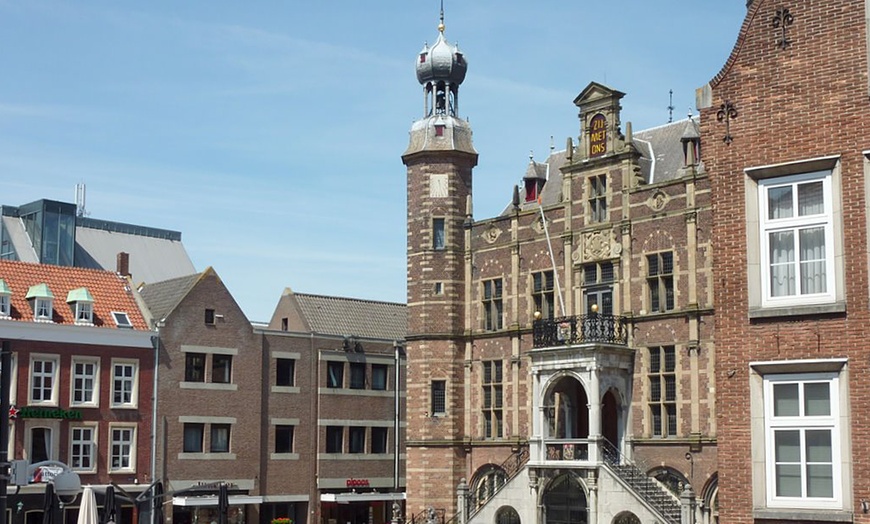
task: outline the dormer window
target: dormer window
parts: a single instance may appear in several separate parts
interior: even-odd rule
[[[53,295],[47,284],[43,283],[29,287],[28,293],[25,298],[30,302],[34,313],[34,320],[39,321],[52,321],[52,315]]]
[[[0,279],[0,318],[9,318],[11,315],[11,290],[3,279]]]
[[[94,301],[93,297],[86,288],[82,287],[69,291],[67,298],[67,302],[72,308],[76,324],[93,324],[93,307]]]

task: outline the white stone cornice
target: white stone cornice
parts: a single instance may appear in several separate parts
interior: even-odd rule
[[[77,325],[67,325],[11,320],[0,320],[0,339],[12,341],[33,341],[110,346],[123,346],[141,348],[152,348],[151,337],[157,334],[151,331],[122,328],[112,328]]]

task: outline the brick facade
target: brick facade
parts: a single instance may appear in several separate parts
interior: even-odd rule
[[[716,301],[717,387],[721,522],[735,523],[784,521],[788,520],[870,522],[861,505],[870,487],[870,465],[861,450],[870,437],[870,429],[861,414],[868,406],[866,327],[868,323],[867,157],[870,108],[868,104],[867,4],[861,1],[805,0],[784,4],[766,0],[752,1],[732,53],[719,74],[698,93],[705,161],[710,175],[714,212],[713,235],[716,240],[714,293]],[[834,452],[841,474],[833,478],[833,497],[782,500],[771,483],[772,464],[764,449],[772,434],[765,429],[761,382],[795,373],[821,373],[820,361],[830,362],[845,394],[831,393],[840,406],[839,455]],[[768,218],[759,208],[758,188],[792,174],[817,171],[830,172],[826,179],[831,181],[832,230],[833,258],[827,258],[827,271],[835,273],[830,298],[805,305],[799,303],[777,308],[763,302],[772,289],[762,286],[766,255],[759,224]],[[726,115],[726,103],[731,103],[737,114]],[[730,130],[731,142],[723,140]]]
[[[600,376],[601,397],[592,399],[589,416],[585,402],[576,417],[594,417],[600,407],[604,414],[585,428],[593,442],[607,437],[651,474],[691,486],[706,498],[708,519],[716,485],[716,424],[713,335],[711,194],[706,171],[693,152],[685,155],[685,147],[696,148],[695,121],[684,121],[636,135],[620,127],[620,93],[593,83],[579,95],[581,143],[551,154],[545,162],[531,162],[523,190],[517,190],[514,202],[500,217],[474,219],[467,204],[476,157],[463,121],[434,113],[415,123],[406,155],[408,198],[408,416],[408,516],[419,515],[431,507],[451,517],[456,510],[456,487],[464,478],[475,497],[498,488],[498,475],[512,476],[512,465],[531,444],[529,499],[515,503],[522,515],[535,514],[548,484],[559,469],[534,455],[543,449],[546,430],[534,422],[548,408],[550,389],[543,391],[548,355],[533,345],[536,314],[540,314],[540,278],[557,280],[545,300],[552,316],[596,321],[600,304],[603,314],[627,325],[627,351],[607,344],[578,349],[577,361],[565,360],[564,376]],[[667,375],[675,390],[667,408],[652,401],[650,352],[664,347],[675,362]],[[667,306],[652,298],[650,257],[668,261]],[[666,150],[653,153],[668,158],[674,167],[658,180],[649,161],[650,140]],[[440,381],[446,382],[446,412],[433,413],[433,396]],[[433,239],[433,223],[440,217],[448,218],[443,246]],[[655,410],[669,409],[668,429],[653,421]],[[593,118],[604,123],[598,146],[592,147]],[[439,176],[447,176],[447,191],[432,190]],[[580,363],[587,351],[603,360],[598,364]],[[590,271],[606,274],[601,281],[589,282]],[[628,359],[624,367],[605,367],[618,359]],[[587,476],[594,487],[596,473],[578,469]],[[539,201],[529,191],[541,191]],[[442,121],[454,123],[439,130]]]

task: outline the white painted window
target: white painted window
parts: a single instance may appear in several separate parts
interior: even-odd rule
[[[113,361],[112,366],[112,407],[128,407],[132,408],[137,406],[138,384],[138,364],[134,361]]]
[[[833,302],[835,298],[832,180],[831,169],[809,173],[765,179],[758,181],[762,295],[762,306],[787,306]]]
[[[842,506],[840,457],[839,389],[837,373],[813,373],[809,374],[777,374],[764,376],[764,398],[766,489],[769,507],[810,508],[838,508]]]
[[[96,467],[96,458],[95,454],[96,444],[96,428],[93,426],[74,426],[70,428],[70,462],[69,466],[74,470],[79,471],[95,471]]]
[[[9,317],[11,313],[10,298],[9,294],[0,294],[0,317]]]
[[[71,405],[76,406],[97,406],[99,403],[99,383],[98,379],[99,369],[99,360],[78,357],[74,357],[72,361],[72,390]]]
[[[131,426],[110,426],[110,472],[125,471],[135,471],[136,428]]]
[[[57,378],[58,356],[54,355],[32,355],[30,362],[30,386],[29,388],[30,396],[29,400],[31,404],[38,405],[57,405]]]
[[[35,298],[34,309],[34,316],[35,320],[52,321],[52,300],[49,298]]]
[[[75,322],[78,324],[93,324],[93,304],[89,302],[84,302],[80,301],[76,302],[75,311]]]

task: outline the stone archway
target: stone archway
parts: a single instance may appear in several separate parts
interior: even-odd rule
[[[589,432],[589,422],[588,397],[582,383],[573,377],[565,376],[557,380],[548,393],[546,399],[546,413],[548,425],[548,438],[565,439],[581,439],[588,438]]]
[[[641,524],[640,519],[633,513],[629,511],[624,511],[616,516],[611,524]]]
[[[554,479],[548,486],[542,498],[544,513],[544,524],[587,524],[588,520],[587,498],[584,490],[577,479],[572,474],[564,474]]]
[[[521,524],[521,521],[519,515],[516,510],[511,506],[503,506],[497,510],[495,518],[495,524]]]

